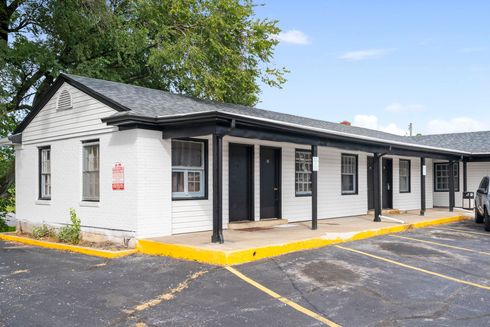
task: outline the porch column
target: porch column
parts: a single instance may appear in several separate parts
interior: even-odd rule
[[[455,204],[455,192],[454,173],[454,161],[452,160],[448,162],[449,176],[449,211],[452,212],[454,208]]]
[[[467,159],[463,160],[463,192],[467,192],[467,162],[466,160]]]
[[[317,206],[318,184],[318,164],[319,166],[318,157],[318,145],[311,145],[312,161],[312,174],[311,178],[312,188],[312,227],[311,225],[312,230],[317,230]]]
[[[373,172],[372,170],[373,178],[373,186],[374,208],[374,221],[379,222],[381,221],[380,217],[381,213],[381,191],[380,182],[381,184],[380,177],[380,167],[381,155],[378,153],[373,153]]]
[[[213,156],[213,168],[212,166],[213,175],[213,233],[211,241],[214,243],[223,243],[224,241],[222,230],[222,161],[223,135],[213,134],[213,146],[212,150]]]
[[[426,185],[425,181],[426,171],[425,158],[421,156],[420,161],[420,175],[421,195],[421,204],[420,215],[423,216],[425,215],[426,207]]]

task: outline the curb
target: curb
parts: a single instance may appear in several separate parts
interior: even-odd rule
[[[292,242],[247,249],[230,251],[206,249],[185,245],[164,243],[148,240],[139,240],[137,244],[137,251],[144,254],[166,256],[174,258],[195,261],[202,263],[217,265],[236,265],[281,255],[294,252],[318,248],[341,243],[369,238],[392,233],[397,233],[409,230],[450,223],[472,219],[461,215],[457,216],[447,217],[413,223],[362,231],[355,233],[345,233],[347,237],[337,237],[333,238],[319,237]]]
[[[106,258],[111,259],[118,258],[130,255],[135,253],[138,251],[135,249],[118,251],[114,251],[98,249],[94,249],[80,246],[65,244],[43,241],[19,236],[0,233],[0,240],[16,242],[46,248],[64,251],[79,253],[87,255]]]

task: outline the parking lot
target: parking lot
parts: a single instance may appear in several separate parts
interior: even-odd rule
[[[0,324],[7,326],[32,326],[36,325],[67,326],[236,326],[254,325],[275,326],[394,326],[482,326],[490,324],[490,233],[485,233],[482,226],[469,221],[416,230],[290,254],[274,258],[228,268],[158,257],[136,255],[115,260],[109,260],[37,248],[11,243],[0,243]]]

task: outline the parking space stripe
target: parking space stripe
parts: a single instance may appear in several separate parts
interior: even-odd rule
[[[437,227],[436,229],[448,230],[460,232],[465,232],[471,234],[481,235],[490,236],[490,233],[480,232],[476,232],[470,231],[463,229],[456,228],[450,227]]]
[[[388,236],[397,238],[410,240],[412,241],[425,243],[454,249],[471,252],[480,254],[485,255],[490,255],[490,253],[471,249],[465,248],[460,247],[432,241],[425,240],[403,236],[397,235],[388,235]]]
[[[436,276],[444,279],[463,284],[468,285],[482,289],[489,290],[490,292],[490,286],[483,285],[463,280],[438,273],[421,268],[402,263],[398,261],[375,255],[365,252],[347,247],[342,246],[338,245],[333,245],[337,248],[356,253],[376,259],[391,263],[399,266],[417,271],[434,276]]]
[[[328,326],[333,327],[341,327],[340,325],[296,303],[284,297],[262,285],[248,277],[243,274],[236,269],[230,266],[226,266],[225,268],[236,276],[265,293],[272,297],[289,306],[304,314],[321,322]]]

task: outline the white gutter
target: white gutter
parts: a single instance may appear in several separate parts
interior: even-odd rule
[[[240,117],[248,118],[253,119],[260,121],[278,124],[281,125],[300,128],[325,133],[365,140],[380,142],[390,145],[391,144],[402,145],[424,149],[430,150],[434,150],[450,152],[456,152],[464,154],[470,155],[474,153],[469,152],[444,148],[429,146],[415,144],[396,141],[389,141],[373,137],[359,135],[336,131],[313,127],[292,123],[285,122],[271,119],[239,114],[222,111],[213,111],[219,113],[223,113]],[[159,116],[156,118],[165,118],[187,116],[203,113],[201,112],[197,113],[188,113],[173,115],[169,115]],[[212,111],[204,111],[207,112],[214,112]]]
[[[397,219],[392,217],[381,215],[378,216],[381,218],[381,219],[393,221],[401,224],[405,224],[405,221]]]

